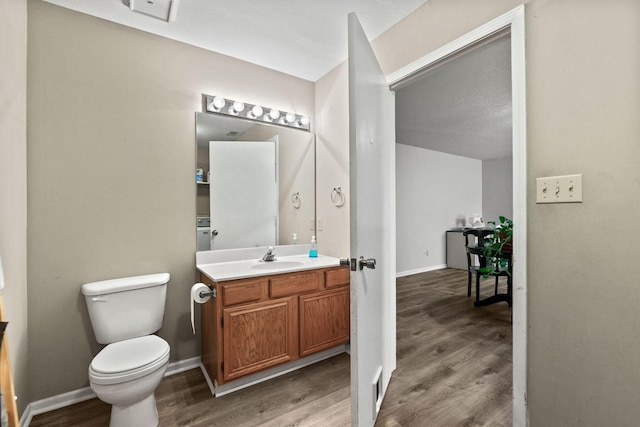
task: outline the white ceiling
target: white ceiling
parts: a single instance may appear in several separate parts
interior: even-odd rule
[[[396,91],[396,141],[399,143],[482,160],[504,158],[512,156],[512,118],[510,36],[505,36],[499,39],[464,52],[453,59],[428,71],[408,85]]]
[[[347,14],[355,11],[371,41],[429,0],[237,0],[179,0],[176,21],[168,22],[131,11],[122,0],[43,0],[50,3],[131,27],[237,58],[314,82],[347,58]]]

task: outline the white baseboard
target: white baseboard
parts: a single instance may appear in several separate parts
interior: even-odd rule
[[[20,425],[23,427],[28,427],[33,417],[37,415],[91,399],[96,397],[90,387],[80,389],[43,399],[29,403],[25,409],[20,419]],[[170,363],[164,377],[176,374],[181,372],[199,367],[200,363],[200,356],[192,358]]]
[[[396,273],[396,277],[403,277],[411,275],[437,270],[447,268],[447,264],[440,264],[442,265],[438,265],[411,270]]]
[[[169,376],[199,367],[200,365],[200,355],[192,358],[170,363],[164,376]]]
[[[32,413],[31,406],[32,405],[28,404],[22,414],[19,421],[19,425],[23,427],[28,427],[32,419],[34,414]]]
[[[20,420],[20,425],[23,427],[28,427],[33,417],[37,415],[91,399],[95,397],[95,395],[89,387],[80,389],[54,396],[29,403],[24,411]]]

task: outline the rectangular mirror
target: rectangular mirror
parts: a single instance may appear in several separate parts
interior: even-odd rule
[[[196,169],[202,169],[202,182],[197,181],[196,231],[198,251],[303,243],[309,243],[315,232],[315,140],[314,135],[306,131],[232,117],[196,112]],[[257,171],[270,163],[274,165],[269,169],[275,175],[268,185],[263,185],[266,178],[256,178]],[[228,142],[238,142],[237,147]]]

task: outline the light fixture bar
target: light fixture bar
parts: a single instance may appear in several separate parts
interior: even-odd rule
[[[304,116],[293,113],[270,108],[254,104],[234,100],[218,96],[204,95],[205,103],[205,112],[238,117],[260,122],[264,122],[292,128],[300,129],[310,131],[310,117]]]

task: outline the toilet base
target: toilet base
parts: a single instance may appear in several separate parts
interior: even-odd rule
[[[156,400],[153,393],[146,398],[134,404],[126,406],[112,405],[110,427],[156,427],[158,424],[158,414],[156,406]]]

